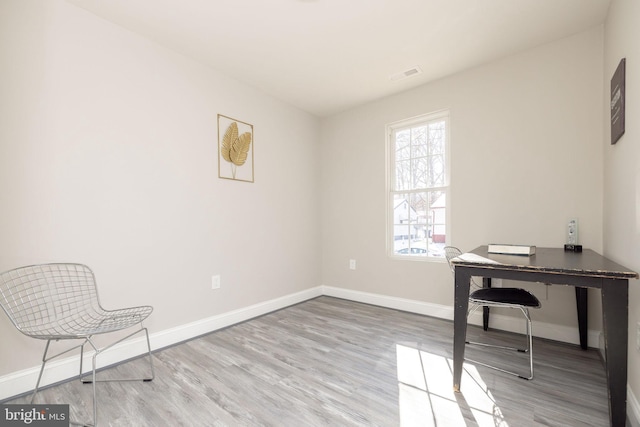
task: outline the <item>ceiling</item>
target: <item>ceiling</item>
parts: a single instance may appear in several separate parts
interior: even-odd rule
[[[574,34],[603,22],[611,0],[107,0],[67,0],[84,9],[208,65],[219,71],[319,117],[327,116],[517,52]],[[422,71],[406,79],[393,80],[389,77],[417,67]]]

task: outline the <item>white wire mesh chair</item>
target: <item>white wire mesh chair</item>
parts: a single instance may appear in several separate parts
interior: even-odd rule
[[[93,426],[97,424],[96,382],[107,381],[151,381],[155,376],[148,331],[141,323],[151,314],[153,308],[149,306],[133,307],[115,310],[106,310],[100,305],[94,273],[86,265],[67,263],[57,263],[21,267],[0,274],[0,304],[11,321],[20,332],[32,338],[47,340],[38,379],[31,399],[33,403],[39,387],[46,362],[80,347],[80,369],[78,377],[83,383],[93,383]],[[140,378],[104,379],[96,380],[96,360],[99,355],[121,342],[141,332],[145,333],[150,369],[150,375]],[[140,326],[135,331],[105,347],[98,348],[92,339],[96,335],[119,331],[136,326]],[[52,340],[84,340],[80,344],[51,356],[47,356]],[[83,374],[82,362],[86,343],[93,349],[91,379],[87,378],[89,374]]]
[[[515,350],[519,352],[528,353],[529,357],[529,372],[527,376],[485,363],[474,360],[468,359],[471,362],[485,366],[523,379],[531,380],[534,376],[532,342],[532,324],[529,309],[534,308],[536,309],[541,307],[540,301],[533,295],[524,289],[518,288],[485,288],[475,282],[472,277],[470,285],[469,306],[467,314],[467,318],[476,311],[479,307],[498,307],[519,309],[524,315],[526,322],[526,348],[519,348],[482,343],[466,341],[467,344],[473,344],[496,348],[511,350]],[[445,246],[445,256],[453,273],[455,267],[451,260],[463,254],[457,247],[449,246]]]

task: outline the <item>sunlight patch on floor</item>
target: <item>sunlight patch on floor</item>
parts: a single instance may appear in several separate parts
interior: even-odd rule
[[[488,388],[473,365],[465,364],[462,379],[464,387],[458,397],[453,390],[453,360],[403,345],[396,345],[397,365],[397,374],[399,386],[399,400],[400,422],[401,427],[420,426],[457,426],[465,426],[462,404],[471,413],[479,427],[509,427],[501,411]]]

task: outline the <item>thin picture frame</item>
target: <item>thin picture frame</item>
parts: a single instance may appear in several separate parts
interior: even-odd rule
[[[611,145],[616,144],[625,132],[625,88],[626,58],[623,58],[618,65],[611,80],[610,109],[611,107]]]
[[[254,130],[253,125],[218,113],[218,174],[219,178],[254,183]]]

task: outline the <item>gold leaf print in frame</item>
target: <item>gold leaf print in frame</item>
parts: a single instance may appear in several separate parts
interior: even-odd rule
[[[218,115],[218,120],[219,132],[227,126],[223,136],[219,141],[219,177],[224,178],[253,182],[253,155],[252,144],[253,126],[221,115]],[[220,157],[227,163],[221,165]],[[241,134],[239,126],[243,128]],[[228,176],[227,171],[232,173]],[[248,163],[250,163],[250,171]],[[246,165],[247,167],[241,168]]]

